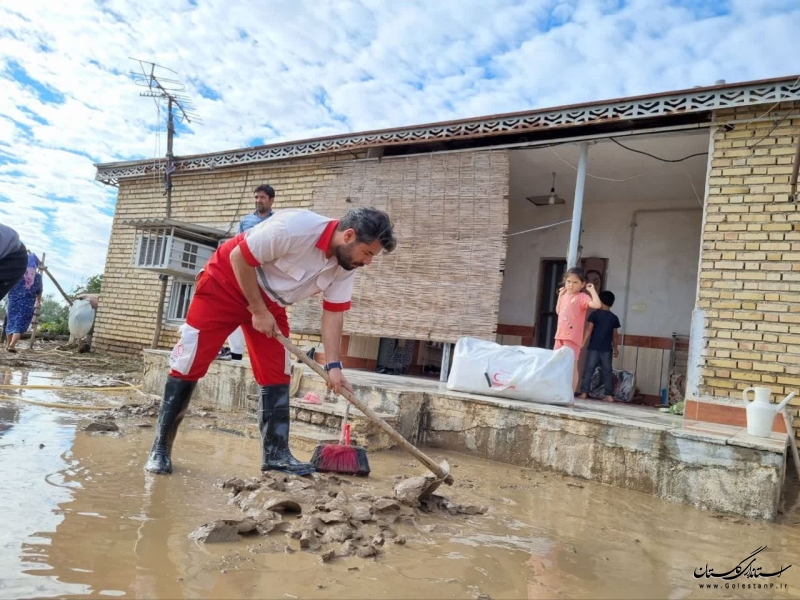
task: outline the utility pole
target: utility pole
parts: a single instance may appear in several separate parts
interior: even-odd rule
[[[173,149],[173,143],[175,132],[175,109],[177,108],[182,120],[188,123],[200,121],[192,111],[189,98],[181,93],[185,91],[185,87],[179,80],[156,76],[155,71],[156,67],[175,73],[171,70],[151,62],[138,60],[142,72],[134,74],[137,78],[135,84],[148,87],[148,91],[139,94],[144,97],[152,97],[160,111],[159,101],[167,100],[167,142],[166,163],[164,169],[164,186],[166,198],[165,218],[170,220],[172,213],[172,176],[175,171],[175,165]],[[158,348],[162,328],[164,307],[169,277],[164,274],[159,274],[160,286],[156,317],[156,323],[150,349]],[[149,65],[149,75],[145,70]]]

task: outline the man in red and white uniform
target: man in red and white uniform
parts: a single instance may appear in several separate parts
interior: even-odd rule
[[[296,474],[306,474],[314,471],[310,464],[297,461],[289,450],[289,392],[291,357],[274,335],[277,331],[289,337],[289,325],[285,307],[322,292],[323,309],[321,329],[331,387],[337,394],[343,387],[351,389],[342,371],[339,352],[344,312],[349,309],[356,268],[371,264],[374,256],[394,249],[397,244],[388,214],[376,209],[363,207],[350,210],[338,221],[304,210],[284,209],[264,222],[226,242],[212,256],[197,283],[180,339],[169,358],[171,368],[160,409],[155,440],[145,468],[149,473],[172,473],[171,451],[177,430],[186,412],[196,382],[204,376],[223,342],[237,327],[242,326],[256,382],[261,386],[259,421],[262,444],[262,471],[279,470]]]

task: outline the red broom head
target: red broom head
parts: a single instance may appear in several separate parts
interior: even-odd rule
[[[370,472],[366,451],[363,447],[337,444],[317,445],[310,463],[320,472],[329,472],[350,475],[367,476]]]

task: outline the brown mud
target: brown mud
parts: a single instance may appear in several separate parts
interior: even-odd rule
[[[370,453],[371,476],[367,479],[320,475],[310,480],[311,486],[289,484],[297,478],[276,475],[260,478],[258,440],[209,430],[209,416],[189,416],[178,436],[174,453],[175,473],[170,477],[147,475],[142,469],[152,438],[153,406],[138,392],[96,393],[29,389],[16,392],[41,402],[115,407],[135,403],[145,407],[95,415],[7,400],[0,403],[0,502],[4,516],[0,530],[0,597],[273,598],[786,598],[800,597],[800,517],[791,506],[776,524],[702,511],[603,485],[427,449],[436,458],[448,458],[456,483],[437,492],[447,498],[429,511],[396,503],[392,492],[398,478],[424,475],[426,471],[401,452]],[[779,578],[695,578],[696,569],[730,570],[762,545],[756,564],[766,573],[791,565]],[[7,384],[60,385],[76,368],[57,374],[49,370],[17,370],[0,367],[0,380]],[[189,536],[202,525],[221,521],[228,529],[220,532],[236,542],[206,543]],[[119,431],[85,431],[87,423],[114,422]],[[126,371],[112,367],[103,373],[116,377]],[[700,583],[721,586],[716,590],[699,589]],[[379,550],[370,557],[365,542]]]

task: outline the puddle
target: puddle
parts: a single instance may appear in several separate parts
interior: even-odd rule
[[[790,514],[779,525],[722,516],[589,482],[573,488],[571,479],[447,453],[457,483],[470,484],[439,489],[457,503],[490,506],[489,514],[464,517],[431,516],[405,532],[406,546],[391,545],[378,560],[346,558],[322,565],[319,555],[303,552],[285,553],[281,536],[248,538],[232,544],[202,545],[187,538],[201,523],[240,516],[216,481],[259,473],[258,441],[199,428],[189,417],[176,442],[174,476],[159,478],[142,470],[153,432],[119,420],[120,434],[89,433],[76,429],[87,414],[2,400],[0,409],[0,498],[4,518],[0,536],[0,598],[92,596],[147,598],[566,598],[788,598],[800,596],[800,530],[792,524],[800,518]],[[767,546],[756,563],[767,571],[793,564],[779,579],[738,578],[735,583],[746,585],[775,584],[774,589],[725,589],[722,579],[694,579],[694,570],[708,565],[719,572],[731,569],[760,546]],[[391,489],[394,474],[423,474],[402,452],[371,453],[372,476],[354,481],[381,491]],[[24,390],[27,397],[44,402],[117,404],[131,395]],[[59,385],[63,378],[50,372],[0,371],[0,383]],[[698,583],[718,583],[720,590],[701,590]]]

